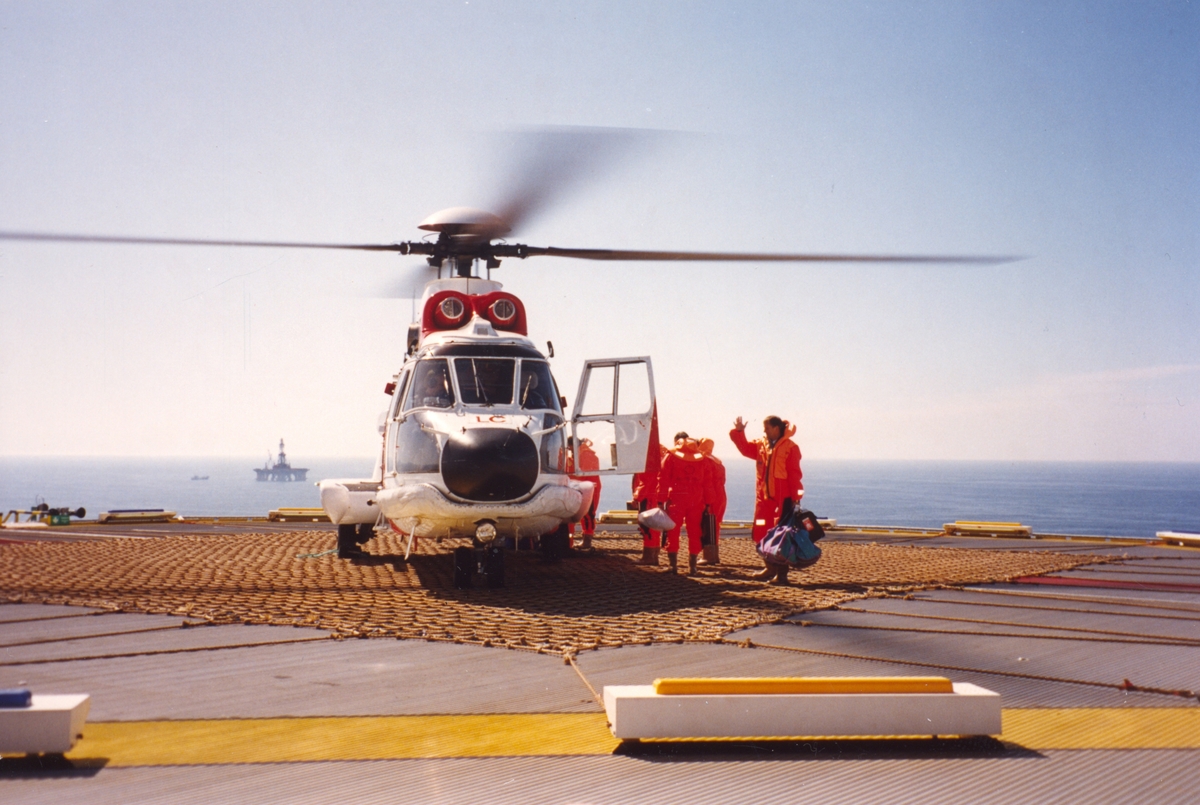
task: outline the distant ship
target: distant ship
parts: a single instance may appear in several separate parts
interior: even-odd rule
[[[257,481],[275,481],[279,482],[306,481],[307,468],[293,468],[288,464],[286,454],[284,450],[284,442],[281,438],[277,461],[272,465],[269,458],[264,468],[255,468]]]
[[[198,475],[193,475],[191,478],[192,481],[205,481],[209,480],[209,476],[207,475],[202,476]]]

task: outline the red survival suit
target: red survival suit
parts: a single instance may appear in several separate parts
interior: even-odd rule
[[[803,494],[800,465],[801,450],[790,438],[797,431],[794,425],[786,424],[784,433],[773,446],[765,436],[751,443],[746,439],[744,430],[734,429],[730,431],[730,438],[743,456],[756,459],[756,502],[753,527],[751,535],[756,545],[777,522],[784,500],[789,498],[797,503]]]
[[[667,501],[669,517],[677,524],[667,535],[667,553],[678,553],[681,528],[686,528],[689,544],[689,556],[695,556],[701,553],[701,519],[706,505],[711,505],[713,501],[708,498],[713,486],[711,464],[704,456],[695,440],[682,439],[666,454],[659,480],[659,495]]]

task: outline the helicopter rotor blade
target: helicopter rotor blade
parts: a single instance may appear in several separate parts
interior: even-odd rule
[[[619,159],[663,132],[633,129],[574,127],[562,127],[519,132],[513,148],[514,155],[504,187],[511,188],[492,207],[510,232],[514,232],[567,193],[606,174]],[[507,232],[495,232],[491,237],[499,237]]]
[[[525,257],[538,256],[550,256],[607,261],[741,262],[784,262],[851,263],[929,264],[966,264],[995,265],[1027,259],[1023,256],[927,255],[871,255],[807,253],[799,254],[720,252],[652,251],[516,246],[516,250],[511,256]]]
[[[796,254],[774,253],[709,252],[600,249],[582,248],[536,247],[519,244],[493,244],[487,250],[497,257],[517,257],[548,256],[605,261],[687,262],[775,262],[996,265],[1028,259],[1022,256],[936,255],[873,255],[804,253]],[[436,247],[428,242],[403,242],[388,244],[363,244],[281,241],[255,241],[71,234],[0,231],[0,240],[46,242],[277,248],[350,250],[417,254],[433,254]],[[421,285],[435,269],[416,265],[394,287],[399,288],[416,281],[415,272],[422,274]],[[404,293],[385,293],[381,295],[408,297]]]
[[[156,245],[209,246],[317,249],[406,252],[406,244],[399,243],[387,244],[360,244],[280,241],[255,241],[117,236],[0,231],[0,240],[20,241]]]

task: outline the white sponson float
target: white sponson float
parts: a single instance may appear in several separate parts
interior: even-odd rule
[[[604,700],[608,722],[615,737],[624,740],[648,739],[947,736],[999,735],[1001,731],[1001,695],[969,683],[954,683],[943,677],[802,677],[776,678],[656,679],[653,685],[604,687]]]
[[[81,735],[90,707],[90,697],[85,694],[31,694],[22,690],[6,690],[0,698],[0,754],[60,754],[69,751]]]

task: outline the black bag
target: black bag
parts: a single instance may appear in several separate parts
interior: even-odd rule
[[[702,546],[711,546],[715,544],[718,523],[717,525],[716,515],[707,507],[706,507],[701,519],[701,530],[700,541]]]
[[[824,537],[824,530],[820,524],[817,516],[813,512],[797,507],[793,511],[789,519],[789,523],[795,527],[806,531],[810,541],[815,543]]]

